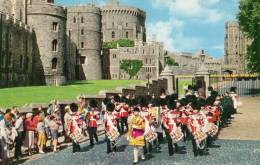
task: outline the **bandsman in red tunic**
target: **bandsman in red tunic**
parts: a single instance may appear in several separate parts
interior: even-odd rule
[[[112,103],[108,103],[106,107],[107,110],[104,119],[104,123],[106,135],[107,151],[107,153],[109,153],[113,150],[114,151],[116,151],[115,141],[119,136],[120,135],[116,127],[117,123],[115,116],[111,113],[114,111],[115,107],[116,106]]]
[[[95,100],[91,100],[89,104],[89,105],[91,109],[91,110],[92,111],[88,112],[87,117],[86,117],[88,122],[88,126],[87,130],[89,135],[90,141],[90,146],[93,147],[94,145],[94,137],[97,144],[98,142],[97,129],[98,125],[98,121],[100,118],[100,114],[98,110],[97,103]]]

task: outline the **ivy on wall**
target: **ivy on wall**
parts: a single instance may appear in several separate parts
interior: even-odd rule
[[[122,39],[118,40],[109,42],[104,42],[103,44],[103,48],[106,49],[116,49],[118,44],[120,48],[121,47],[134,47],[134,41],[127,39]]]
[[[129,73],[130,79],[135,76],[136,76],[136,75],[139,71],[142,68],[143,64],[141,60],[124,60],[120,61],[120,69],[124,70],[128,75]]]

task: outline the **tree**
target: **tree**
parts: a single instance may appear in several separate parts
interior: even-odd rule
[[[124,70],[128,75],[129,73],[130,79],[136,75],[139,71],[142,68],[143,64],[141,60],[123,60],[121,61],[120,62],[120,69]]]
[[[237,16],[239,23],[241,31],[245,33],[248,38],[252,39],[252,43],[248,48],[247,54],[248,68],[251,72],[256,72],[260,73],[260,1],[258,0],[240,0],[239,3],[239,12]]]
[[[116,49],[118,44],[119,47],[134,47],[134,41],[127,39],[119,39],[119,40],[108,42],[104,42],[103,44],[103,48],[108,49]]]
[[[179,66],[179,64],[172,58],[168,57],[166,60],[166,64],[170,66]]]

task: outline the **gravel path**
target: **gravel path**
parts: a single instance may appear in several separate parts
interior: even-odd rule
[[[238,110],[238,114],[235,114],[231,124],[227,127],[221,130],[219,138],[221,139],[225,139],[246,140],[260,140],[260,97],[244,97],[239,100],[241,100],[243,104]]]
[[[146,161],[142,161],[138,164],[151,165],[173,164],[180,165],[209,165],[207,164],[216,165],[246,165],[244,164],[255,165],[260,164],[260,143],[256,141],[248,141],[226,140],[219,140],[214,143],[220,147],[210,148],[210,155],[198,157],[194,158],[193,154],[190,141],[180,144],[181,148],[183,148],[181,154],[176,154],[170,158],[168,155],[167,148],[167,144],[162,145],[162,150],[158,153],[154,152],[151,156],[148,157]],[[82,145],[83,151],[79,153],[72,154],[71,147],[58,153],[49,155],[46,157],[27,163],[29,165],[128,165],[132,164],[132,160],[133,156],[131,147],[127,146],[127,142],[124,138],[118,146],[119,150],[117,153],[106,154],[106,143],[100,144],[91,149],[88,148],[88,144]]]

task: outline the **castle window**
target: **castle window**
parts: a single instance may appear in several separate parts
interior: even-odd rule
[[[80,56],[80,64],[85,64],[86,57],[84,56]]]
[[[129,38],[129,32],[126,32],[126,38]]]
[[[150,64],[152,64],[152,59],[150,59]]]
[[[57,40],[53,40],[52,43],[52,51],[56,52],[57,50]]]
[[[53,31],[56,32],[58,31],[58,23],[57,22],[53,22]]]
[[[54,3],[54,0],[47,0],[48,3]]]
[[[10,51],[8,58],[7,57],[8,62],[8,66],[11,67],[12,63],[12,53]]]
[[[116,32],[112,31],[112,38],[115,38],[115,33]]]
[[[81,42],[81,47],[83,50],[84,46],[84,42]]]
[[[2,57],[1,66],[4,67],[5,67],[5,52],[2,52]]]
[[[77,21],[75,16],[73,19],[73,23],[76,23]]]
[[[126,27],[128,27],[128,23],[126,23]]]
[[[29,58],[30,57],[26,56],[25,61],[25,67],[24,65],[26,72],[28,70],[29,66]]]
[[[143,53],[144,55],[145,51],[143,48]]]
[[[56,70],[57,68],[57,58],[53,58],[55,59],[52,59],[52,70]]]
[[[113,21],[112,23],[112,27],[116,26],[115,25]]]
[[[81,29],[81,35],[84,35],[84,29]]]
[[[116,54],[113,54],[113,58],[116,58]]]
[[[20,63],[19,64],[21,65],[19,65],[22,70],[23,66],[23,56],[21,54],[20,59]]]
[[[84,23],[84,17],[81,17],[81,23]]]

